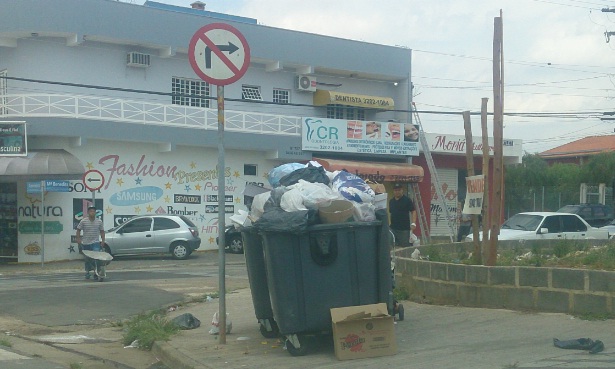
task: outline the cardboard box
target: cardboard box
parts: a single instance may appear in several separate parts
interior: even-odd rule
[[[344,360],[393,355],[397,353],[397,348],[394,327],[394,317],[389,315],[385,303],[337,308],[331,308],[335,354],[339,360]]]

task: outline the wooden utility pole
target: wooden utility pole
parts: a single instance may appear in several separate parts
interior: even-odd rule
[[[488,98],[482,98],[481,107],[481,120],[482,142],[482,151],[483,157],[482,168],[482,172],[484,179],[483,206],[482,217],[482,229],[483,233],[482,248],[482,260],[487,260],[487,254],[489,247],[489,233],[490,227],[489,196],[490,197],[489,174],[490,150],[488,136],[488,117],[487,110]]]
[[[502,13],[500,10],[500,17],[494,18],[493,60],[493,78],[494,100],[494,126],[493,130],[494,142],[494,162],[493,185],[493,199],[491,217],[491,223],[490,244],[488,258],[485,265],[491,266],[495,265],[497,257],[497,244],[501,220],[503,193],[502,189],[503,181],[503,158],[502,154],[503,146],[503,62],[502,58],[503,50],[503,32]]]
[[[464,125],[466,144],[466,151],[467,173],[468,177],[475,175],[473,152],[473,142],[470,111],[464,111],[463,114]],[[478,215],[472,214],[471,216],[473,239],[474,246],[473,257],[477,263],[481,263],[481,250],[478,229]],[[461,213],[463,215],[463,209]]]

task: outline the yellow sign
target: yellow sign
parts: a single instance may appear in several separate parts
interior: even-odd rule
[[[313,103],[317,106],[323,106],[331,104],[335,104],[371,108],[387,110],[394,109],[394,100],[389,97],[384,97],[364,95],[344,93],[326,90],[317,90],[314,94]]]

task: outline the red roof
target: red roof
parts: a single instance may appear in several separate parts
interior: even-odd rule
[[[599,153],[615,151],[615,135],[604,135],[602,136],[592,136],[583,138],[557,147],[538,154],[541,157],[546,159],[553,158],[588,156],[599,154]]]

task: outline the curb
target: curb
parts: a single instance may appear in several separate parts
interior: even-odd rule
[[[166,342],[161,342],[157,341],[153,343],[151,351],[163,364],[170,368],[177,369],[210,369],[210,368],[183,354]]]

